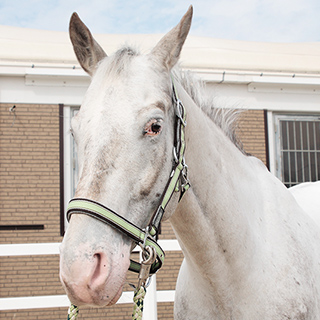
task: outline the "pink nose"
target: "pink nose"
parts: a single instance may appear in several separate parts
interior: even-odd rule
[[[60,278],[71,302],[76,305],[85,305],[102,306],[114,304],[120,297],[126,278],[126,274],[129,267],[130,257],[131,241],[124,238],[121,234],[110,227],[105,225],[101,222],[84,215],[73,215],[65,236],[60,248]]]
[[[104,292],[107,286],[108,280],[110,277],[110,263],[109,263],[106,255],[102,252],[96,252],[91,255],[85,254],[78,256],[78,259],[71,261],[68,256],[68,250],[64,250],[61,255],[60,262],[60,277],[63,284],[72,303],[79,305],[104,305],[109,302],[104,300],[109,300],[107,296],[104,296]]]

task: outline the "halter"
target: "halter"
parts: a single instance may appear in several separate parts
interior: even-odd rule
[[[160,269],[164,261],[165,253],[156,241],[159,231],[159,227],[167,205],[175,191],[180,193],[179,202],[184,194],[190,186],[187,176],[187,166],[184,159],[185,147],[185,139],[186,113],[185,108],[178,96],[174,83],[172,78],[173,90],[173,102],[176,117],[175,124],[175,133],[173,151],[173,163],[172,170],[167,183],[161,197],[160,203],[154,212],[148,224],[144,230],[140,228],[107,207],[100,203],[89,199],[77,198],[70,200],[67,210],[67,220],[69,221],[72,214],[84,214],[97,219],[115,228],[130,238],[142,248],[142,256],[143,260],[141,264],[130,259],[130,265],[129,270],[134,272],[139,273],[139,281],[135,293],[136,297],[142,290],[145,293],[146,280]]]

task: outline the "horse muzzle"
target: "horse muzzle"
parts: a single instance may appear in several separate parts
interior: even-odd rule
[[[84,305],[99,306],[104,306],[111,305],[117,302],[121,295],[123,286],[126,280],[126,274],[130,264],[130,252],[131,246],[121,241],[101,241],[97,242],[86,240],[89,238],[82,239],[78,236],[70,236],[76,234],[71,231],[78,230],[79,225],[85,222],[87,217],[80,216],[75,218],[69,226],[65,239],[60,248],[60,278],[63,285],[71,302],[78,306]],[[80,223],[76,220],[83,220]]]

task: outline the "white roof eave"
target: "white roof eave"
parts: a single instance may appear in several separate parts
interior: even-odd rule
[[[265,43],[225,40],[202,37],[189,36],[183,49],[180,60],[183,68],[194,70],[207,81],[217,82],[221,80],[240,81],[249,83],[255,77],[260,75],[271,76],[292,77],[299,76],[320,79],[320,42],[310,43]],[[18,74],[43,76],[50,75],[70,77],[87,77],[85,73],[81,71],[74,54],[67,32],[61,32],[27,29],[4,26],[0,26],[0,74]],[[94,36],[107,53],[111,54],[125,44],[129,44],[141,48],[141,53],[149,52],[163,35],[131,35],[99,34]]]

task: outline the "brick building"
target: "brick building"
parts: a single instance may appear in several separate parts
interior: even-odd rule
[[[1,32],[0,71],[0,161],[1,175],[0,196],[1,218],[0,317],[6,319],[65,319],[68,302],[59,280],[59,264],[58,247],[65,229],[64,207],[72,195],[76,182],[76,157],[72,139],[68,133],[70,119],[79,107],[89,82],[87,75],[78,66],[66,33],[0,27]],[[246,151],[260,158],[277,177],[290,187],[298,182],[320,180],[320,43],[306,44],[262,44],[191,37],[187,41],[182,54],[182,67],[194,71],[207,83],[207,88],[214,93],[218,105],[246,110],[241,115],[238,132]],[[158,274],[156,284],[157,309],[159,319],[173,319],[173,297],[175,282],[182,259],[182,254],[177,245],[170,225],[167,221],[162,227],[161,241],[167,252],[164,266]],[[110,308],[98,309],[82,308],[80,319],[103,319],[107,315],[109,319],[130,319],[132,305],[127,293],[131,289],[126,286],[124,295],[119,304]],[[96,35],[97,39],[107,52],[112,53],[125,41],[142,44],[142,52],[147,52],[158,40],[160,36],[144,35],[134,36]]]

